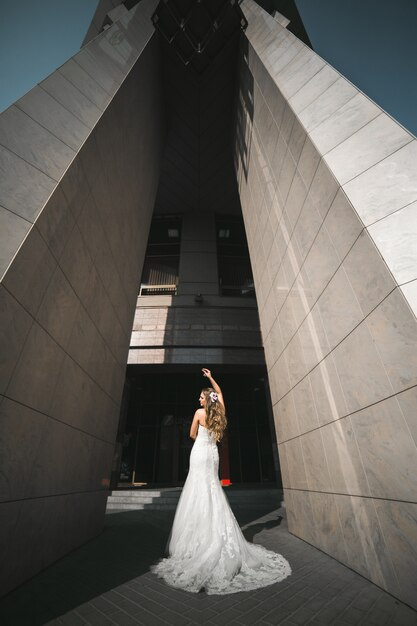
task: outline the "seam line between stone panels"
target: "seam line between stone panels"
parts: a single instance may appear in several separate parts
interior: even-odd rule
[[[401,585],[398,578],[397,569],[391,556],[389,548],[389,544],[386,538],[383,527],[380,520],[375,502],[376,498],[374,498],[372,504],[375,514],[376,518],[378,521],[379,528],[384,541],[385,546],[387,549],[386,553],[386,557],[390,564],[396,580],[399,589],[401,589]],[[410,502],[410,504],[416,504],[411,502]],[[396,502],[402,502],[397,500]]]
[[[22,240],[13,254],[7,266],[3,272],[3,274],[0,274],[0,284],[3,284],[4,279],[23,245],[35,226],[35,223],[28,220],[2,206],[0,207],[3,208],[7,211],[14,214],[26,222],[30,224],[30,227],[28,231],[24,236]],[[48,284],[49,286],[49,281]]]
[[[50,338],[60,350],[76,364],[87,376],[93,383],[97,385],[102,392],[117,406],[115,399],[109,395],[107,391],[103,389],[100,385],[60,344],[58,344],[54,337],[50,335],[49,331],[42,326],[27,310],[3,284],[3,287],[10,295],[29,315],[33,321],[30,330],[32,329],[33,325],[37,324]],[[5,392],[6,393],[8,389],[16,368],[21,357],[22,352],[25,346],[27,341],[27,336],[20,354],[7,385]],[[116,362],[120,369],[123,370],[123,367],[117,362]],[[14,398],[9,398],[12,400]]]
[[[72,292],[92,323],[97,332],[108,348],[118,366],[122,367],[112,349],[93,319],[85,305],[84,301],[80,298],[68,276],[61,265],[60,260],[56,259],[56,264],[64,276],[70,286]],[[5,285],[3,285],[10,295],[12,295],[19,304],[48,335],[53,338],[48,329],[37,318],[38,313],[42,305],[44,298],[41,300],[34,317],[22,302],[18,301]],[[86,249],[92,264],[96,270],[98,278],[103,287],[106,294],[109,299],[111,306],[120,325],[123,331],[123,325],[120,320],[99,273],[94,260],[92,259],[89,247],[86,245]],[[54,259],[56,258],[53,254],[48,243],[44,238],[35,224],[33,225],[37,232],[42,238],[50,253]],[[57,267],[55,267],[47,284],[44,297],[53,279]],[[69,356],[70,356],[63,347],[55,340],[53,341]],[[70,234],[74,232],[77,223],[76,221]],[[115,265],[115,267],[120,281],[120,275]],[[124,333],[126,339],[130,335]],[[82,235],[80,229],[78,228],[80,234]],[[124,288],[122,284],[123,292]]]
[[[409,387],[398,392],[394,392],[394,393],[368,405],[362,407],[344,415],[340,416],[334,420],[327,422],[316,427],[305,431],[304,432],[289,438],[281,441],[279,445],[296,439],[310,433],[345,419],[375,406],[390,399],[394,398],[413,389],[417,389],[417,385],[413,385]],[[293,390],[291,389],[288,393],[289,393]],[[276,404],[278,404],[278,400]],[[356,436],[355,439],[356,442]]]
[[[113,446],[115,444],[111,441],[108,441],[90,432],[84,430],[74,425],[64,421],[58,418],[38,409],[24,403],[9,396],[5,392],[2,397],[18,405],[26,408],[38,414],[45,416],[45,417],[79,432],[103,443]]]
[[[327,491],[315,489],[306,489],[291,487],[285,487],[286,490],[291,490],[291,491],[315,493],[340,496],[348,498],[351,497],[367,499],[380,501],[395,502],[401,502],[401,503],[414,505],[417,504],[417,501],[409,500],[398,499],[378,496],[368,495],[357,493],[347,493],[336,491]]]
[[[91,261],[92,265],[95,269],[99,280],[102,285],[117,319],[122,329],[123,333],[126,337],[129,335],[129,330],[127,335],[124,330],[123,324],[119,317],[118,312],[114,305],[104,284],[101,276],[97,268],[96,262],[91,255],[90,248],[88,244],[89,242],[84,237],[82,229],[79,228],[78,219],[74,219],[75,223],[73,231],[77,227],[80,235],[84,243],[85,248]],[[104,237],[107,244],[107,253],[112,257],[113,264],[127,303],[128,302],[128,298],[119,270],[118,266],[115,261],[112,249],[111,249],[105,229],[103,228]],[[94,320],[90,315],[83,302],[79,297],[72,284],[61,265],[60,260],[58,258],[57,263],[70,285],[78,300],[79,300],[94,326],[102,337],[104,339]],[[93,196],[90,189],[91,196],[97,210],[98,210]],[[116,356],[112,353],[114,357]]]
[[[19,498],[1,501],[0,506],[4,504],[8,504],[28,501],[45,499],[50,498],[57,498],[63,496],[72,496],[82,494],[103,493],[109,491],[109,489],[102,488],[104,489],[81,490],[72,492],[62,492],[50,494],[45,494],[37,496]]]
[[[404,128],[401,124],[386,111],[383,109],[356,85],[352,83],[349,79],[342,74],[315,51],[313,50],[315,56],[321,59],[325,63],[325,67],[329,67],[334,70],[337,76],[331,85],[330,85],[305,107],[298,112],[300,113],[303,111],[314,102],[332,86],[339,78],[343,78],[348,83],[354,87],[358,93],[362,94],[365,98],[374,104],[380,111],[384,113],[400,126],[407,132],[409,133],[408,129]],[[247,38],[253,50],[264,65],[261,57],[266,51],[259,52],[254,46],[251,41]],[[311,81],[318,72],[312,77],[293,94],[287,101],[289,104],[289,100],[293,97]],[[290,104],[290,106],[296,116],[298,116]],[[318,71],[323,71],[323,67]],[[269,71],[268,72],[272,78],[273,78]],[[350,101],[350,98],[345,104]],[[332,115],[337,112],[335,111]]]
[[[325,286],[316,299],[308,312],[302,320],[300,324],[288,341],[284,348],[273,363],[272,367],[275,365],[285,351],[288,346],[297,334],[302,325],[309,316],[338,271],[342,267],[343,263],[353,247],[365,229],[363,228],[346,255],[345,255]],[[391,290],[376,304],[374,308],[369,311],[368,314],[364,315],[360,321],[338,342],[326,353],[326,356],[321,359],[317,363],[309,372],[313,371],[313,369],[338,347],[358,326],[364,322],[367,318],[394,290],[399,287],[394,278],[394,284]],[[284,301],[282,306],[278,312],[277,317],[282,309],[297,279],[295,279],[288,291],[288,295]],[[301,378],[299,382],[305,378],[308,374],[308,373]],[[299,272],[296,277],[297,278],[300,272]]]
[[[44,129],[58,141],[64,145],[76,154],[78,153],[79,148],[75,148],[71,146],[62,138],[57,136],[51,129],[45,126],[38,120],[33,117],[23,109],[19,105],[19,100],[15,104],[16,108],[30,119],[37,125]],[[72,112],[67,109],[57,101],[59,105],[82,124],[89,132],[87,136],[91,133],[91,129],[86,126],[84,122],[80,121]],[[42,91],[51,97],[49,93],[44,90]],[[61,179],[56,179],[57,183]],[[38,86],[41,90],[42,89],[39,84]]]
[[[303,260],[299,267],[294,279],[288,289],[288,293],[283,301],[281,306],[277,312],[277,319],[279,314],[286,302],[292,289],[301,273],[306,261],[313,246],[324,225],[325,220],[333,204],[335,198],[334,198],[328,209],[318,230],[310,246],[307,251]],[[350,252],[363,231],[364,226],[361,231],[345,255],[342,259],[338,256],[340,262],[336,269],[312,305],[309,311],[302,320],[300,324],[280,354],[274,362],[274,365],[290,342],[297,333],[302,324],[308,316],[322,295]],[[301,216],[301,211],[290,237],[286,248],[277,269],[274,279],[274,281],[283,264],[283,260],[285,256],[285,252],[291,243],[293,234]],[[268,297],[273,288],[273,285],[268,293]]]
[[[22,216],[17,213],[11,209],[10,209],[6,207],[2,204],[0,204],[0,209],[2,209],[14,215],[24,221],[28,223],[32,227],[34,224],[35,223],[31,221],[25,217]]]
[[[103,110],[103,114],[112,102],[115,95],[131,72],[135,66],[137,61],[141,57],[156,31],[154,30],[149,37],[144,43],[142,50],[138,54],[131,66],[119,82],[119,80],[114,80],[116,87],[110,92],[94,77],[90,73],[89,71],[80,64],[76,58],[81,51],[85,51],[92,60],[96,63],[96,59],[94,55],[89,53],[87,46],[89,42],[75,55],[71,57],[74,62],[92,79],[110,96],[110,99]],[[121,70],[116,66],[117,71],[121,72],[123,75],[123,70]]]
[[[64,81],[71,85],[75,89],[76,89],[81,96],[89,100],[90,104],[94,106],[99,112],[98,116],[95,114],[97,118],[91,127],[73,110],[69,109],[65,104],[60,101],[50,92],[46,89],[43,85],[47,79],[38,84],[38,87],[61,107],[65,110],[76,119],[85,127],[91,132],[92,128],[97,124],[103,113],[103,112],[97,105],[92,102],[81,92],[79,88],[74,85],[62,74],[58,72]],[[51,133],[50,129],[46,129]],[[19,102],[17,101],[17,107]]]
[[[350,183],[378,165],[391,157],[395,154],[403,149],[415,140],[411,135],[410,139],[392,152],[390,154],[386,155],[348,180],[342,183],[344,184],[339,183],[341,187],[345,192],[344,187]],[[326,155],[322,156],[331,172],[331,166],[327,164]],[[375,120],[372,120],[363,127],[356,132],[358,132]],[[346,139],[349,139],[354,135],[352,135]],[[344,193],[348,196],[347,192]]]
[[[73,84],[75,83],[61,72],[61,66],[56,70],[60,75],[64,79],[75,89],[87,100],[100,111],[100,115],[103,114],[106,107],[104,109],[95,102],[85,93],[81,89],[79,85]],[[94,79],[87,74],[91,81],[93,81],[101,90],[105,91],[106,95],[111,99],[111,95],[106,92]],[[77,64],[79,68],[85,72],[81,66]],[[72,59],[75,63],[73,56],[67,62]],[[48,76],[43,80],[47,80]],[[55,97],[50,94],[51,97]],[[41,83],[38,84],[41,86]]]
[[[45,176],[55,183],[57,184],[59,181],[59,179],[54,179],[51,175],[46,173],[38,167],[25,159],[25,158],[21,156],[8,147],[1,143],[0,144],[1,147],[6,150],[20,160],[26,163],[26,164],[40,172],[43,176]],[[53,191],[52,193],[49,195],[52,195]],[[45,203],[46,204],[47,200]]]
[[[307,132],[304,125],[299,118],[299,115],[306,109],[310,106],[331,88],[337,81],[341,79],[345,80],[355,88],[357,92],[335,111],[328,117],[330,117],[338,110],[347,104],[352,98],[356,96],[359,91],[357,87],[348,81],[345,77],[335,70],[338,74],[338,78],[321,92],[307,105],[296,113],[291,104],[290,101],[298,92],[310,82],[314,76],[307,81],[304,85],[302,85],[298,91],[289,98],[286,97],[282,92],[274,76],[268,71],[268,73],[274,82],[283,97],[293,113],[297,118],[302,125],[305,131]],[[262,53],[258,53],[258,51],[254,49],[255,54],[256,54],[263,65],[264,63],[261,57]],[[313,127],[309,129],[308,133],[325,121],[323,120],[317,124]],[[336,69],[323,59],[325,66],[331,67],[331,69]],[[324,68],[322,67],[319,71],[320,71]]]

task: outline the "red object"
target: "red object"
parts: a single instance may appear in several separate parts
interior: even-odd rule
[[[220,448],[220,468],[221,482],[222,486],[231,486],[230,473],[230,466],[229,453],[228,438],[227,431],[223,437],[222,442]]]

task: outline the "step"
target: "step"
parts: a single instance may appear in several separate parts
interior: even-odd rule
[[[175,491],[164,492],[166,491],[153,491],[149,490],[141,492],[136,491],[132,490],[122,490],[112,491],[109,497],[128,497],[133,499],[142,498],[157,498],[161,497],[174,499],[179,497],[182,491],[183,490],[179,489]]]
[[[148,504],[140,503],[124,503],[116,502],[118,503],[108,502],[106,509],[109,510],[145,510],[175,510],[177,505],[175,504],[164,504],[152,503]]]
[[[144,505],[155,503],[170,505],[177,505],[179,499],[151,498],[143,498],[137,499],[118,497],[112,497],[108,499],[108,502],[115,503],[115,504],[120,503],[135,505],[143,504]]]
[[[166,488],[151,490],[119,489],[112,492],[108,499],[107,506],[107,511],[130,511],[137,510],[172,511],[176,509],[183,488]],[[233,509],[240,510],[249,508],[257,510],[274,509],[279,507],[282,499],[282,491],[278,489],[254,489],[230,490],[226,487],[224,491]]]
[[[179,499],[181,494],[179,494],[175,497],[165,497],[167,496],[154,497],[145,495],[132,497],[128,495],[117,495],[109,496],[109,499],[116,501],[119,500],[135,502],[149,502],[154,501],[175,502]],[[283,498],[279,495],[266,497],[256,496],[237,496],[225,493],[226,497],[231,501],[238,502],[247,502],[254,501],[271,502],[278,501]]]

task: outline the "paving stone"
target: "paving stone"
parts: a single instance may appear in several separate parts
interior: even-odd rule
[[[365,617],[365,612],[358,609],[354,607],[350,606],[342,613],[341,618],[344,622],[349,624],[354,625],[360,624],[361,620]]]
[[[375,604],[380,594],[380,589],[367,588],[361,592],[352,602],[352,606],[361,610],[367,611]]]
[[[90,604],[103,613],[108,614],[114,612],[118,610],[118,608],[116,605],[102,597],[100,597],[93,599],[90,603]]]
[[[316,613],[316,611],[309,608],[305,606],[303,606],[290,616],[291,622],[298,625],[298,626],[306,624],[313,618]]]
[[[140,602],[135,602],[121,596],[120,599],[117,604],[117,607],[130,614],[136,614],[139,608],[141,608],[145,602],[148,602],[144,599],[139,603]]]
[[[165,608],[166,608],[162,602],[160,603],[155,602],[144,597],[141,597],[140,601],[136,605],[136,609],[134,613],[135,615],[139,611],[145,610],[155,615],[160,615],[164,612]]]
[[[143,626],[166,626],[167,622],[163,620],[157,616],[153,615],[144,611],[137,615],[137,623]]]
[[[92,604],[88,603],[85,603],[77,607],[77,613],[78,613],[82,616],[86,617],[90,614],[98,612],[97,611],[97,610]]]
[[[67,626],[82,626],[85,624],[85,620],[74,611],[62,616],[59,618],[62,625]]]
[[[254,608],[246,613],[242,614],[237,621],[246,626],[250,626],[253,624],[258,624],[265,619],[265,612],[258,608]]]
[[[242,614],[236,609],[232,607],[227,609],[220,613],[216,613],[209,622],[210,624],[214,624],[217,626],[228,626],[229,623],[238,619]]]
[[[269,625],[276,626],[283,623],[292,613],[281,608],[271,612],[264,617],[264,622]]]
[[[180,615],[175,613],[171,611],[167,611],[161,616],[164,621],[172,626],[185,626],[190,623],[190,619],[189,621],[186,615]]]
[[[208,609],[202,611],[192,608],[185,612],[186,617],[190,620],[191,623],[196,624],[205,624],[212,621],[218,614],[212,610]]]
[[[384,611],[380,609],[375,607],[367,614],[363,621],[366,626],[385,626],[386,624],[390,624],[391,620],[390,615]]]
[[[33,623],[30,616],[37,615],[36,625],[63,626],[129,626],[134,623],[143,626],[181,626],[192,625],[229,626],[276,625],[299,626],[306,624],[318,626],[417,626],[417,612],[330,557],[289,533],[284,519],[281,524],[271,527],[271,520],[277,519],[277,511],[258,519],[258,513],[245,511],[245,528],[256,525],[256,542],[283,554],[290,562],[294,573],[282,582],[259,590],[222,596],[208,595],[204,593],[192,594],[169,587],[149,571],[150,566],[163,554],[173,517],[173,512],[144,512],[114,513],[106,518],[106,528],[102,535],[69,555],[29,581],[0,601],[0,626],[27,626]]]
[[[399,605],[395,613],[391,618],[391,622],[390,626],[417,626],[417,616],[415,611],[409,607],[404,605]]]
[[[130,615],[122,611],[119,611],[112,614],[108,617],[112,622],[118,626],[129,626],[136,625],[139,623],[137,619]]]
[[[235,605],[238,610],[242,612],[247,611],[253,608],[258,606],[262,602],[261,601],[257,596],[253,595],[252,597],[242,599]]]
[[[113,626],[113,622],[103,614],[98,612],[97,613],[93,613],[89,614],[87,619],[86,624],[93,626]]]
[[[282,606],[287,610],[294,612],[298,610],[304,604],[304,600],[297,595],[295,595],[288,600],[283,603]]]

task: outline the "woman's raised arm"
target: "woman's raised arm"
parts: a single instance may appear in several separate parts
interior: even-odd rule
[[[218,395],[218,399],[223,406],[225,408],[225,404],[222,392],[220,387],[218,383],[213,378],[210,370],[206,368],[202,368],[203,375],[208,378],[211,384],[211,385],[217,394]]]

